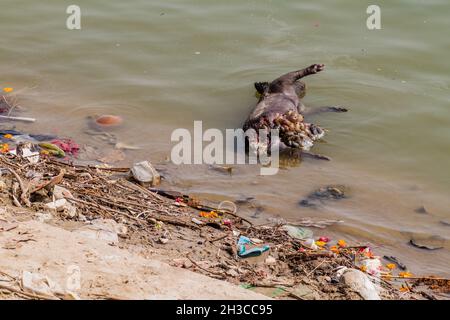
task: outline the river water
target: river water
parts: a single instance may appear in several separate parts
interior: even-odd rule
[[[448,53],[450,49],[450,3],[445,0],[376,1],[381,9],[382,30],[368,30],[366,25],[368,1],[276,1],[260,0],[206,1],[82,0],[60,1],[2,0],[0,15],[0,86],[14,88],[24,109],[21,115],[38,118],[35,124],[17,124],[18,129],[38,133],[54,133],[71,137],[84,144],[94,144],[93,137],[84,133],[87,125],[86,116],[109,113],[121,115],[125,124],[114,132],[122,142],[141,146],[141,151],[127,151],[125,163],[148,158],[159,166],[166,178],[163,186],[215,201],[254,196],[253,206],[242,205],[241,214],[253,215],[257,206],[255,219],[264,222],[270,215],[292,220],[304,217],[339,219],[345,221],[324,231],[354,241],[370,242],[383,254],[395,255],[416,273],[449,275],[450,245],[450,172],[449,161],[450,139],[450,94]],[[239,128],[256,100],[252,82],[271,80],[283,73],[308,66],[313,63],[325,63],[327,68],[323,73],[306,78],[309,90],[303,102],[308,106],[341,105],[349,109],[349,113],[317,115],[313,120],[329,131],[323,142],[314,147],[313,151],[330,156],[333,160],[329,162],[307,160],[282,170],[276,176],[259,176],[259,169],[252,166],[237,167],[231,176],[211,169],[207,165],[175,166],[166,161],[173,145],[170,141],[171,132],[178,127],[192,129],[194,120],[203,120],[203,128]],[[349,198],[339,201],[326,203],[318,209],[300,207],[298,202],[316,188],[328,184],[346,185],[349,189]],[[71,3],[81,7],[81,30],[68,30],[66,9]],[[412,238],[426,241],[433,237],[445,248],[431,251],[416,248],[407,243]],[[424,205],[429,214],[415,212]]]

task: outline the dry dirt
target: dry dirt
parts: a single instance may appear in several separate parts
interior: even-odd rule
[[[1,281],[6,279],[6,274],[20,281],[23,271],[33,272],[48,277],[64,289],[70,289],[83,299],[237,299],[241,300],[250,299],[267,299],[267,297],[224,281],[217,280],[185,269],[173,267],[156,259],[148,258],[142,256],[109,244],[105,241],[87,238],[74,231],[68,231],[52,225],[34,220],[29,220],[31,212],[3,209],[1,221],[10,223],[10,227],[17,226],[9,231],[0,231],[0,298],[21,298],[1,288],[1,285],[13,285],[12,281]],[[78,269],[81,288],[74,290],[70,284],[78,275]]]

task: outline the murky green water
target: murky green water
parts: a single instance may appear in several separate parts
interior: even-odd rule
[[[423,1],[376,1],[381,8],[382,30],[369,31],[366,27],[366,9],[371,1],[192,1],[115,1],[36,1],[2,0],[0,15],[0,86],[15,88],[26,111],[22,114],[38,118],[33,125],[18,124],[18,128],[34,132],[51,132],[72,136],[82,143],[93,143],[92,138],[84,133],[86,115],[113,113],[123,115],[126,123],[116,133],[122,141],[143,146],[143,151],[127,152],[128,160],[147,158],[158,164],[170,153],[170,132],[179,127],[191,128],[194,120],[203,120],[204,127],[239,128],[255,101],[252,82],[272,79],[285,72],[315,63],[326,63],[326,72],[306,79],[309,89],[304,103],[311,106],[344,105],[351,110],[346,114],[329,114],[316,117],[315,121],[330,130],[324,142],[313,149],[334,158],[330,163],[306,161],[273,177],[260,177],[256,168],[238,168],[232,177],[199,166],[186,168],[162,165],[167,177],[166,186],[214,199],[254,196],[264,215],[278,215],[291,219],[304,216],[341,219],[346,222],[328,232],[345,232],[350,240],[364,239],[379,246],[378,251],[398,255],[415,272],[449,274],[449,227],[441,223],[450,219],[449,206],[450,94],[448,53],[450,49],[450,4],[445,0]],[[328,183],[346,184],[351,188],[351,198],[327,205],[320,210],[299,207],[298,201],[315,188]],[[411,247],[407,243],[411,236],[429,237],[437,234],[444,238],[445,249],[430,252]],[[75,3],[82,8],[82,31],[68,31],[65,26],[67,6]],[[422,215],[413,211],[424,204],[431,215]],[[253,208],[241,208],[250,215]]]

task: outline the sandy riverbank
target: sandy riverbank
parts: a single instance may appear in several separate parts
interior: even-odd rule
[[[1,179],[0,254],[3,297],[30,297],[19,284],[24,281],[24,272],[48,277],[63,287],[68,278],[67,268],[75,266],[79,271],[80,285],[70,292],[81,298],[90,299],[118,298],[129,299],[165,298],[184,299],[252,299],[266,297],[281,299],[361,299],[365,296],[350,282],[337,277],[337,270],[343,266],[351,270],[360,269],[359,262],[377,257],[362,244],[346,244],[338,247],[325,244],[318,248],[308,248],[303,241],[289,235],[281,224],[258,226],[240,217],[238,213],[216,211],[214,216],[205,215],[205,206],[196,200],[179,197],[165,197],[137,184],[130,178],[128,169],[91,168],[60,163],[50,158],[43,158],[33,165],[23,158],[0,156],[2,175]],[[439,293],[431,292],[411,284],[408,290],[399,290],[405,279],[398,283],[384,279],[374,286],[378,297],[384,299],[419,299],[439,297]],[[256,257],[242,258],[237,255],[237,243],[241,236],[249,237],[253,243],[249,248],[268,246],[268,250]],[[371,282],[369,276],[358,270],[358,275]],[[53,298],[66,297],[51,292]],[[5,285],[15,288],[12,292],[5,289]]]

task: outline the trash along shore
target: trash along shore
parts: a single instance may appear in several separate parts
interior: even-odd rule
[[[450,291],[450,279],[411,274],[403,264],[394,257],[379,257],[370,246],[327,237],[325,227],[338,221],[303,218],[296,221],[273,221],[264,225],[255,225],[251,220],[241,216],[237,205],[230,201],[212,203],[174,191],[159,189],[160,175],[149,161],[139,161],[130,168],[121,168],[103,164],[85,165],[77,162],[78,145],[70,139],[41,135],[28,135],[12,130],[1,130],[0,177],[0,299],[259,299],[263,298],[308,300],[321,299],[445,299]],[[339,197],[341,191],[335,187],[328,187],[320,191],[325,196]],[[11,108],[6,96],[1,107]],[[109,123],[104,116],[101,122]],[[118,118],[109,118],[116,123]]]

